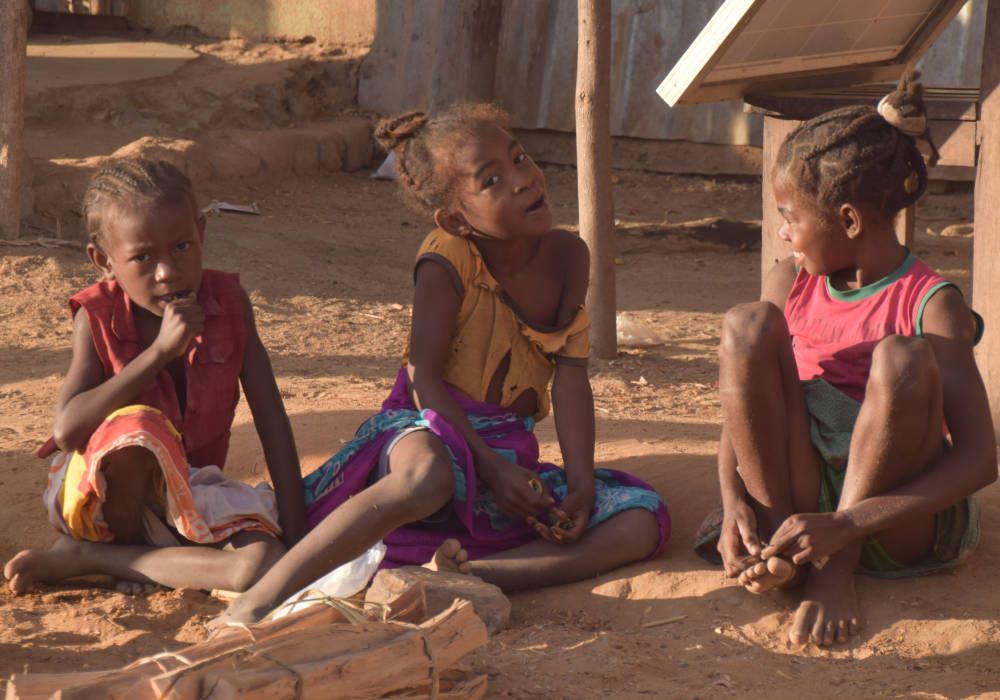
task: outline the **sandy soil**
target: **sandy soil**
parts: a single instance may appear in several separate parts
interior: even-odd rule
[[[752,598],[690,552],[693,531],[717,499],[714,457],[719,421],[716,350],[720,315],[733,304],[757,295],[760,253],[737,235],[727,244],[707,242],[697,228],[684,230],[665,225],[714,215],[739,220],[760,218],[759,182],[619,172],[614,193],[620,224],[619,305],[626,319],[656,345],[623,348],[616,360],[591,363],[598,422],[598,463],[634,472],[657,487],[671,505],[673,537],[663,557],[576,585],[515,595],[512,624],[465,664],[490,677],[488,697],[598,698],[814,696],[962,697],[1000,691],[1000,593],[990,577],[1000,566],[1000,546],[990,528],[1000,497],[1000,485],[984,491],[985,531],[978,554],[956,573],[906,582],[858,581],[865,627],[856,641],[832,651],[793,649],[783,640],[795,599],[784,594]],[[428,227],[394,199],[394,184],[370,180],[361,173],[281,180],[277,184],[229,183],[203,195],[234,201],[258,201],[260,217],[230,215],[209,219],[207,265],[240,272],[253,301],[296,435],[304,472],[313,469],[340,446],[387,393],[409,322],[412,256]],[[67,297],[96,278],[79,250],[0,247],[0,454],[0,561],[24,547],[46,546],[53,538],[39,502],[46,466],[31,455],[50,429],[54,396],[70,357]],[[205,621],[224,606],[201,591],[170,591],[135,598],[104,589],[58,586],[18,598],[0,592],[0,674],[112,667],[202,638]],[[969,193],[930,195],[919,208],[917,252],[969,290],[971,239],[931,237],[924,230],[968,219],[972,208]],[[240,405],[227,471],[252,482],[264,478],[263,458],[245,405]],[[574,170],[550,166],[546,170],[559,224],[576,224]],[[552,420],[538,426],[543,455],[559,461]]]

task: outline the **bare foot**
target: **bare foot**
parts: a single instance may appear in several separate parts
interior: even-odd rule
[[[766,592],[775,588],[787,586],[795,579],[798,569],[794,564],[785,559],[778,557],[770,557],[770,558],[747,567],[738,577],[739,583],[752,593],[759,594]]]
[[[425,563],[423,567],[436,571],[442,571],[467,574],[471,572],[471,565],[468,560],[468,554],[457,539],[449,538],[442,543],[429,562]]]
[[[209,632],[209,636],[213,637],[228,627],[243,627],[254,624],[262,620],[275,606],[258,604],[245,594],[235,597],[224,612],[206,623],[206,628]]]
[[[46,582],[51,583],[86,574],[84,550],[87,543],[77,541],[61,533],[55,543],[47,550],[33,549],[23,550],[10,559],[4,566],[4,575],[8,580],[8,586],[15,595],[25,594],[36,582]]]
[[[152,583],[145,583],[119,579],[114,582],[114,589],[119,592],[129,595],[149,595],[159,590],[165,590],[162,587]]]
[[[809,572],[802,599],[789,631],[789,638],[793,645],[803,645],[810,641],[827,647],[835,643],[843,643],[858,633],[860,627],[859,612],[854,584],[854,573],[850,570],[843,572],[837,569],[820,571],[813,569]]]

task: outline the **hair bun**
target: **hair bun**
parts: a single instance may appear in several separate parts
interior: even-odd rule
[[[902,132],[913,137],[921,137],[927,129],[927,116],[921,112],[913,113],[913,110],[908,110],[912,113],[907,114],[907,108],[913,106],[909,104],[895,105],[890,100],[892,94],[882,97],[877,106],[878,113],[891,125]]]
[[[890,124],[902,132],[913,137],[921,137],[926,133],[928,126],[925,105],[923,99],[923,87],[919,80],[921,74],[917,71],[907,71],[901,78],[896,89],[881,99],[877,107],[879,114]]]
[[[419,130],[427,124],[428,118],[425,112],[413,111],[394,117],[381,120],[376,128],[374,135],[376,139],[387,152],[399,147],[406,141],[414,137]]]
[[[919,80],[921,74],[917,71],[913,70],[905,73],[896,89],[881,99],[877,106],[878,113],[885,121],[905,135],[922,140],[928,144],[931,154],[925,158],[927,165],[934,166],[939,158],[939,153],[929,133],[929,127],[923,95],[923,87]]]

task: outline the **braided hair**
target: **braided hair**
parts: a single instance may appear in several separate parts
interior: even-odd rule
[[[453,202],[453,179],[455,174],[453,155],[456,144],[475,135],[478,130],[490,126],[510,130],[510,117],[506,112],[491,103],[457,103],[439,113],[430,116],[421,112],[410,112],[391,118],[383,119],[376,128],[375,137],[386,151],[396,153],[396,169],[405,199],[416,211],[432,216],[437,209],[449,207]]]
[[[195,197],[190,179],[173,165],[165,161],[154,161],[130,158],[111,161],[99,170],[90,181],[83,199],[83,218],[91,243],[100,246],[108,208],[113,205],[146,206],[184,196],[195,206]]]
[[[833,110],[807,121],[790,133],[779,149],[776,165],[794,178],[799,189],[814,199],[820,208],[828,210],[847,202],[866,204],[889,219],[918,200],[925,192],[928,180],[927,166],[937,163],[937,150],[930,138],[918,73],[911,72],[904,76],[897,88],[880,102],[878,107],[852,106]],[[916,143],[918,138],[928,142],[931,154],[926,162]]]

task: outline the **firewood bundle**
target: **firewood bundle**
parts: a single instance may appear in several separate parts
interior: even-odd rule
[[[174,652],[143,658],[121,669],[85,673],[15,674],[7,685],[6,700],[161,700],[302,699],[435,698],[457,700],[482,698],[486,687],[486,677],[467,675],[452,668],[461,657],[487,642],[487,630],[470,603],[459,599],[441,613],[425,621],[425,599],[421,586],[409,589],[387,607],[388,621],[367,620],[348,622],[343,608],[319,604],[288,616],[246,627],[228,628],[207,641]]]

